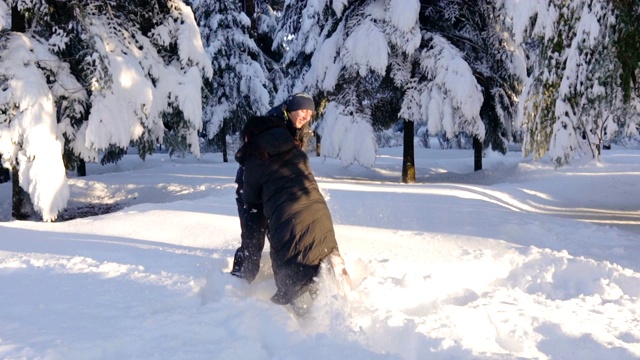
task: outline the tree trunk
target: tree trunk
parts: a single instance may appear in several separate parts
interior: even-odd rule
[[[477,171],[482,170],[482,163],[483,145],[481,141],[475,136],[473,138],[474,161],[474,171]]]
[[[18,168],[15,164],[12,169],[12,216],[17,220],[27,220],[30,218],[33,211],[33,206],[30,199],[29,194],[20,187],[19,182],[19,177]]]
[[[228,161],[228,152],[226,139],[227,135],[227,131],[226,120],[223,120],[222,125],[220,131],[220,142],[222,153],[223,158],[223,162],[227,163]]]
[[[414,138],[414,122],[405,120],[404,124],[403,153],[402,180],[403,183],[415,183],[416,179],[415,169]]]
[[[9,181],[10,179],[10,170],[0,165],[0,183],[5,183]],[[1,154],[0,153],[0,158],[2,158]]]
[[[314,131],[314,133],[316,141],[316,156],[321,156],[321,135]]]
[[[243,12],[251,19],[253,19],[255,14],[255,0],[243,0]]]
[[[85,177],[87,174],[86,167],[86,163],[83,159],[79,159],[78,162],[76,169],[78,177]]]
[[[11,31],[24,33],[26,30],[26,19],[24,15],[19,12],[17,5],[12,6],[11,19]]]
[[[251,33],[250,35],[252,39],[256,39],[257,29],[257,18],[256,13],[255,0],[243,0],[243,11],[247,17],[251,20]]]

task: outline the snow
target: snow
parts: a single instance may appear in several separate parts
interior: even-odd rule
[[[54,49],[61,50],[69,40],[59,27],[46,45],[31,30],[24,34],[8,32],[2,38],[7,40],[0,49],[0,76],[5,80],[0,92],[0,150],[4,167],[9,168],[18,160],[21,186],[29,192],[35,208],[47,222],[54,220],[59,210],[65,208],[69,195],[62,155],[64,138],[69,139],[69,147],[86,161],[96,161],[100,152],[113,145],[125,148],[133,141],[162,143],[165,129],[162,120],[163,113],[179,110],[184,114],[186,124],[181,124],[180,135],[184,137],[192,154],[199,155],[198,133],[202,128],[201,73],[206,77],[212,77],[211,60],[204,51],[197,25],[190,7],[179,0],[170,0],[171,17],[155,29],[156,45],[169,47],[176,43],[179,62],[166,64],[155,46],[134,27],[123,30],[111,14],[96,14],[91,5],[84,9],[82,31],[89,31],[82,38],[91,38],[96,53],[85,58],[84,63],[96,61],[96,66],[89,79],[92,94],[87,105],[86,93],[72,73],[69,65],[50,52]],[[9,7],[3,1],[0,7],[0,29],[6,27]],[[85,106],[90,109],[87,121],[74,130],[71,118],[83,119]],[[20,2],[25,11],[38,4]]]
[[[344,8],[347,5],[348,1],[349,0],[333,0],[332,5],[332,7],[335,12],[337,16],[341,16]]]
[[[364,118],[356,115],[350,115],[348,110],[341,105],[335,102],[329,102],[325,108],[324,119],[320,124],[316,130],[322,137],[322,143],[321,152],[323,156],[341,159],[341,163],[345,167],[355,163],[368,167],[373,166],[376,160],[376,152],[377,146],[375,142],[374,133],[371,123]]]
[[[13,359],[204,359],[421,359],[530,358],[625,359],[640,358],[640,208],[637,201],[640,152],[618,148],[604,152],[600,162],[585,162],[555,169],[549,161],[520,160],[520,153],[486,154],[483,171],[473,172],[472,150],[416,149],[417,184],[400,184],[402,148],[379,148],[375,165],[370,170],[359,166],[343,167],[339,160],[311,157],[311,163],[334,220],[337,238],[355,285],[347,300],[332,295],[329,281],[322,279],[323,293],[308,316],[300,319],[268,300],[275,290],[266,249],[262,269],[255,283],[249,286],[227,274],[240,234],[234,199],[236,162],[223,163],[220,153],[172,159],[165,154],[153,154],[144,163],[135,155],[126,155],[120,163],[103,166],[88,164],[88,177],[70,177],[69,215],[96,204],[121,210],[112,213],[54,223],[10,221],[10,183],[0,184],[0,288],[0,358]]]
[[[10,28],[10,20],[11,22],[10,9],[9,7],[4,1],[0,1],[0,29]]]
[[[0,90],[0,102],[9,104],[6,109],[0,109],[0,152],[3,164],[9,164],[15,158],[19,159],[18,169],[20,186],[28,192],[33,200],[35,209],[47,220],[53,220],[58,212],[65,207],[69,194],[69,190],[66,182],[62,157],[62,146],[56,125],[55,106],[53,96],[48,86],[48,80],[37,66],[56,68],[58,59],[47,51],[45,45],[38,41],[16,33],[8,36],[7,48],[13,50],[0,49],[0,74],[14,74]],[[60,78],[66,80],[68,76],[60,67],[53,71],[60,70]],[[21,144],[23,148],[19,150],[15,144]],[[8,121],[12,116],[16,116],[13,122]],[[54,89],[61,91],[59,83]],[[47,65],[36,65],[40,61]]]
[[[389,50],[387,41],[383,32],[372,21],[365,19],[362,24],[358,25],[346,39],[343,47],[340,52],[340,55],[345,64],[356,68],[361,77],[365,77],[369,70],[373,70],[382,75],[384,75],[388,62]]]
[[[201,38],[199,29],[193,12],[190,6],[186,5],[183,1],[174,0],[170,2],[171,15],[175,23],[174,25],[177,29],[177,44],[179,49],[180,61],[183,67],[187,67],[196,66],[201,69],[206,77],[211,78],[213,75],[213,70],[211,64],[211,60],[206,53]]]
[[[390,22],[397,28],[405,32],[409,32],[418,23],[420,11],[420,2],[417,0],[390,0],[389,7],[389,14]]]
[[[482,91],[474,77],[473,72],[467,62],[463,60],[463,55],[444,38],[435,34],[431,34],[433,42],[433,48],[429,50],[424,50],[421,57],[420,68],[433,80],[426,87],[431,90],[429,95],[430,101],[428,107],[428,122],[431,129],[444,128],[448,137],[452,138],[456,132],[455,130],[463,131],[483,139],[485,135],[485,128],[479,116],[483,101]],[[453,116],[454,111],[459,114],[457,118]],[[433,122],[441,122],[442,124],[430,124]]]
[[[319,50],[312,55],[310,71],[305,76],[305,80],[308,86],[314,86],[324,90],[330,91],[335,89],[343,65],[339,56],[336,56],[338,49],[342,44],[343,26],[344,25],[340,24],[334,34],[323,42]]]
[[[534,26],[533,33],[542,35],[547,39],[555,37],[555,29],[553,25],[558,18],[559,14],[559,10],[551,3],[543,1],[500,0],[496,0],[497,8],[504,7],[507,22],[511,25],[516,43],[520,45],[527,40],[530,23],[531,19],[535,17],[536,21]]]

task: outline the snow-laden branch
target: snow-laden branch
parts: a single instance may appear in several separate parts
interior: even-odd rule
[[[66,207],[68,191],[62,153],[67,138],[67,150],[85,160],[96,161],[100,152],[114,145],[126,149],[132,141],[140,140],[146,144],[162,141],[165,130],[163,119],[165,113],[178,112],[184,116],[178,130],[190,146],[192,154],[199,155],[198,131],[202,128],[201,79],[212,75],[211,62],[204,50],[191,9],[179,0],[169,0],[169,15],[161,14],[154,20],[154,43],[144,34],[130,16],[103,10],[110,5],[98,1],[74,3],[74,22],[62,26],[52,23],[43,1],[21,2],[20,10],[33,13],[35,19],[46,18],[43,22],[34,21],[24,34],[3,31],[0,49],[0,149],[5,165],[18,166],[20,186],[28,192],[35,208],[46,222],[55,219],[59,211]],[[68,63],[53,53],[69,51],[81,68],[72,74]],[[0,7],[0,28],[6,26],[8,6],[2,0]],[[39,40],[35,33],[50,33],[49,43]],[[88,87],[90,98],[81,83]]]
[[[171,14],[151,32],[155,45],[134,27],[129,29],[115,28],[113,19],[94,13],[86,29],[94,36],[96,54],[107,64],[109,72],[105,78],[94,77],[91,101],[92,105],[88,121],[81,129],[84,144],[74,144],[85,159],[95,161],[99,152],[111,145],[126,148],[131,142],[142,138],[161,143],[164,135],[163,113],[177,107],[184,115],[187,124],[181,129],[194,155],[199,156],[197,133],[202,127],[201,79],[200,72],[208,77],[212,76],[211,62],[204,50],[191,9],[179,1],[170,1]],[[178,44],[178,58],[180,66],[166,62],[159,54],[156,46],[167,47]]]
[[[361,115],[347,112],[344,106],[334,102],[330,102],[327,106],[324,113],[322,125],[319,131],[323,137],[322,142],[322,155],[341,159],[343,165],[346,166],[356,163],[366,167],[371,167],[375,163],[377,147],[370,120]]]
[[[362,23],[358,25],[347,37],[344,44],[340,51],[340,55],[345,65],[356,68],[360,76],[364,77],[368,72],[372,70],[380,74],[384,74],[388,63],[389,49],[386,37],[382,30],[372,21],[365,19]]]
[[[10,21],[11,15],[10,7],[7,5],[5,1],[0,1],[0,30],[7,28]]]
[[[6,36],[6,47],[0,50],[0,73],[5,79],[0,78],[0,152],[3,156],[3,164],[7,167],[17,166],[20,186],[28,192],[36,211],[41,214],[44,221],[54,221],[60,211],[66,207],[69,197],[69,190],[62,158],[63,140],[57,126],[56,111],[54,96],[44,72],[39,65],[41,61],[56,69],[58,78],[74,87],[79,86],[68,71],[68,67],[55,65],[62,63],[57,57],[49,52],[47,45],[37,39],[22,34],[12,33]],[[54,84],[50,86],[59,94],[63,92],[63,87]]]
[[[423,75],[420,81],[414,79],[407,86],[400,117],[413,121],[421,122],[426,118],[430,134],[435,134],[444,131],[448,137],[452,137],[460,131],[464,131],[481,139],[485,137],[485,128],[480,116],[480,110],[484,99],[480,88],[469,65],[464,59],[463,55],[443,37],[435,34],[426,34],[426,40],[430,40],[431,46],[420,53],[419,62]]]

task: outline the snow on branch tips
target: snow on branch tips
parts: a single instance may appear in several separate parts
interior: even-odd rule
[[[60,63],[59,59],[49,52],[46,44],[22,34],[13,33],[6,36],[6,46],[0,52],[0,72],[5,78],[6,82],[0,89],[0,113],[10,114],[0,124],[0,152],[6,157],[8,153],[12,157],[6,160],[18,168],[20,187],[28,191],[36,211],[41,214],[44,221],[54,221],[59,211],[65,208],[69,198],[69,191],[62,156],[62,141],[57,127],[56,112],[54,97],[42,68],[37,64],[41,61]]]
[[[9,22],[10,18],[10,10],[5,1],[0,1],[0,30],[2,30],[6,28]]]
[[[348,0],[333,0],[332,5],[333,10],[334,10],[338,17],[342,16],[342,12],[348,3]]]
[[[177,32],[177,43],[179,50],[180,63],[184,66],[197,66],[202,70],[207,78],[213,77],[213,70],[211,65],[211,61],[204,49],[201,38],[200,31],[194,16],[192,9],[180,0],[172,0],[169,4],[173,21]]]
[[[343,37],[344,25],[340,24],[333,35],[324,41],[321,45],[319,51],[315,52],[311,60],[311,66],[308,72],[305,76],[305,83],[311,87],[317,87],[324,90],[333,91],[338,81],[339,76],[342,69],[343,63],[337,54],[343,43]]]
[[[496,7],[501,10],[501,14],[510,28],[512,33],[513,38],[517,46],[521,45],[533,35],[541,35],[546,39],[550,39],[554,37],[557,29],[554,25],[558,18],[560,10],[554,5],[552,1],[533,1],[511,0],[497,0]]]
[[[472,70],[460,52],[443,37],[433,34],[428,34],[432,41],[431,48],[423,51],[420,61],[420,66],[428,80],[424,90],[428,92],[429,103],[427,112],[430,128],[454,129],[458,131],[464,131],[484,140],[485,128],[480,116],[480,110],[484,99],[482,91],[473,74]],[[441,122],[443,126],[430,125],[434,122]],[[453,124],[447,123],[450,117]],[[439,109],[431,109],[435,105]],[[450,112],[452,116],[446,116]]]
[[[375,163],[377,147],[373,130],[370,121],[360,115],[347,115],[344,107],[334,102],[330,102],[326,107],[322,122],[321,133],[323,141],[322,146],[322,155],[334,158],[339,158],[342,162],[342,166],[348,166],[354,163],[358,163],[363,166],[370,167]]]
[[[384,76],[388,62],[389,50],[387,40],[385,35],[378,26],[368,19],[365,19],[362,23],[356,26],[346,40],[344,46],[341,50],[340,55],[346,65],[355,67],[362,78],[371,70],[372,70]]]
[[[404,32],[410,32],[412,29],[418,22],[420,11],[420,1],[416,0],[390,0],[388,15],[391,22],[395,27]]]
[[[422,38],[419,20],[420,4],[419,0],[391,0],[384,12],[387,24],[384,29],[390,43],[396,46],[408,55],[412,54],[420,47]]]
[[[96,36],[96,48],[100,56],[108,60],[110,77],[104,80],[96,78],[96,82],[103,82],[99,88],[95,88],[91,97],[92,106],[86,129],[85,145],[87,149],[96,150],[105,149],[111,144],[124,148],[128,147],[131,140],[138,139],[144,132],[143,120],[147,128],[153,128],[153,124],[161,126],[161,122],[157,117],[157,111],[153,111],[153,102],[157,100],[152,82],[147,78],[145,69],[141,65],[138,58],[146,59],[153,55],[140,52],[129,51],[128,47],[117,37],[107,30],[110,25],[108,21],[93,20],[92,31]],[[96,159],[86,159],[92,161]]]
[[[401,110],[399,114],[399,118],[405,119],[411,121],[418,122],[424,118],[421,110],[421,106],[420,91],[414,81],[408,86],[403,99]]]

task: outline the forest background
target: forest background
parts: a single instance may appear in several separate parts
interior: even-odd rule
[[[262,113],[298,90],[310,93],[318,104],[314,127],[318,155],[340,159],[343,165],[373,166],[378,146],[399,145],[394,134],[401,130],[404,150],[402,182],[415,182],[414,144],[428,146],[430,137],[438,137],[442,147],[474,147],[474,169],[481,170],[484,151],[522,150],[523,157],[548,160],[560,167],[579,158],[598,158],[601,151],[612,143],[623,145],[638,141],[640,118],[640,4],[634,0],[490,0],[486,1],[456,0],[422,1],[415,0],[195,1],[0,0],[0,152],[4,171],[0,180],[13,180],[13,216],[17,219],[38,216],[46,221],[53,221],[69,202],[68,171],[83,173],[87,162],[116,163],[133,145],[142,158],[162,147],[172,155],[190,153],[200,157],[201,151],[221,151],[225,162],[236,145],[236,134],[248,116]]]

